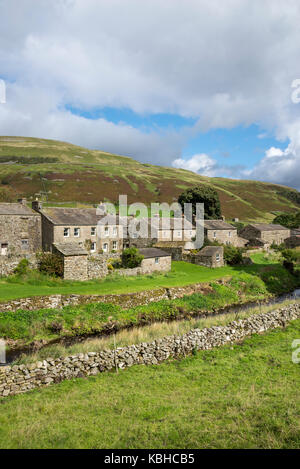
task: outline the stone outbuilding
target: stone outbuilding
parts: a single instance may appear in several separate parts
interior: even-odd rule
[[[206,246],[200,251],[195,255],[193,257],[193,263],[213,268],[221,267],[224,266],[224,250],[223,246]]]
[[[88,279],[88,253],[85,249],[81,247],[76,243],[63,243],[59,244],[53,244],[53,254],[56,254],[60,256],[63,264],[63,278],[67,280],[75,280],[84,281]]]
[[[30,208],[27,205],[26,199],[21,199],[16,203],[0,203],[0,255],[13,257],[16,256],[24,256],[41,251],[42,247],[41,222],[41,216]]]
[[[291,236],[286,239],[285,240],[285,245],[289,248],[300,248],[300,229],[294,229],[292,230],[291,231]]]
[[[144,258],[141,263],[141,274],[148,274],[159,271],[162,272],[167,272],[171,270],[171,266],[172,258],[170,254],[165,251],[155,248],[143,248],[138,250]]]
[[[278,224],[272,224],[260,223],[258,224],[250,224],[246,226],[242,229],[240,233],[242,237],[250,241],[249,245],[256,246],[261,246],[268,247],[274,243],[275,244],[279,245],[285,242],[286,239],[290,237],[290,229],[289,229]]]

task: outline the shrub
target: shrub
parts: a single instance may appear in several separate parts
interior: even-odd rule
[[[50,253],[41,253],[39,256],[39,271],[48,275],[59,277],[63,277],[64,269],[63,264],[63,260],[59,255]]]
[[[230,265],[238,265],[243,263],[243,249],[229,245],[225,245],[224,248],[224,260]]]
[[[133,247],[125,249],[122,253],[121,257],[122,263],[122,267],[127,268],[134,268],[140,266],[142,261],[144,257],[140,254],[137,248]]]
[[[14,274],[21,276],[27,274],[29,269],[29,261],[25,258],[21,260],[18,265],[14,270]]]

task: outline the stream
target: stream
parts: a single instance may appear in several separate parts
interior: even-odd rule
[[[253,302],[237,305],[214,311],[202,312],[198,316],[196,315],[192,318],[202,318],[214,316],[221,314],[238,314],[239,312],[246,311],[261,304],[263,306],[279,305],[285,301],[300,298],[300,288],[298,288],[293,291],[270,299],[271,300]],[[104,333],[96,334],[58,339],[43,346],[40,348],[46,348],[56,343],[63,343],[67,347],[77,343],[83,342],[87,340],[91,337],[104,337]],[[33,352],[33,349],[29,347],[23,347],[25,348],[11,349],[6,352],[6,362],[0,362],[0,366],[8,365],[16,360],[23,354],[29,354]],[[1,359],[1,349],[0,351],[0,361]],[[187,319],[182,319],[180,320],[184,321]]]

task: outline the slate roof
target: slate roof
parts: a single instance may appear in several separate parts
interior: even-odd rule
[[[261,223],[257,224],[251,224],[249,225],[255,228],[261,232],[266,231],[283,230],[287,230],[289,229],[285,227],[278,224],[272,224]]]
[[[140,249],[139,250],[140,254],[143,255],[145,259],[149,258],[162,257],[170,256],[170,254],[160,249],[154,248],[142,248]]]
[[[97,208],[70,208],[52,207],[47,208],[43,208],[41,211],[42,215],[43,215],[55,225],[62,226],[95,226],[99,223],[115,225],[118,224],[118,217],[115,218],[111,215],[98,215],[96,209]]]
[[[197,254],[200,256],[211,257],[214,255],[218,253],[223,253],[223,247],[221,246],[206,246]]]
[[[204,227],[205,229],[214,230],[236,230],[236,227],[227,223],[222,220],[204,220]]]
[[[38,216],[37,212],[34,211],[30,208],[20,203],[0,203],[0,215],[22,215],[26,216],[30,215],[34,215]]]
[[[56,249],[66,257],[71,256],[75,256],[88,255],[88,252],[82,247],[77,243],[55,243],[54,245]]]

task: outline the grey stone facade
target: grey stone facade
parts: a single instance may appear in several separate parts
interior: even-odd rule
[[[19,203],[0,203],[0,256],[15,257],[23,256],[41,251],[42,247],[41,226],[41,216],[26,206],[26,202],[23,198]]]
[[[193,329],[181,336],[168,336],[152,342],[133,345],[112,350],[108,349],[98,352],[83,353],[64,358],[50,358],[46,360],[26,365],[19,365],[0,367],[0,396],[4,397],[22,393],[68,379],[98,375],[98,373],[115,369],[125,369],[134,365],[155,365],[172,358],[179,358],[191,353],[196,350],[206,350],[232,343],[238,342],[253,334],[262,333],[271,329],[281,328],[290,322],[300,317],[300,304],[295,304],[263,314],[256,314],[248,318],[234,321],[225,326],[221,326],[201,329]]]
[[[191,256],[192,258],[192,262],[198,265],[202,265],[207,267],[214,268],[220,267],[224,266],[224,250],[222,246],[206,246],[200,251],[196,254]]]
[[[268,246],[274,243],[278,245],[284,243],[285,239],[290,238],[290,229],[284,227],[280,225],[260,223],[261,224],[250,224],[243,228],[240,233],[242,237],[248,239],[253,247],[255,245],[259,246],[262,244]]]

